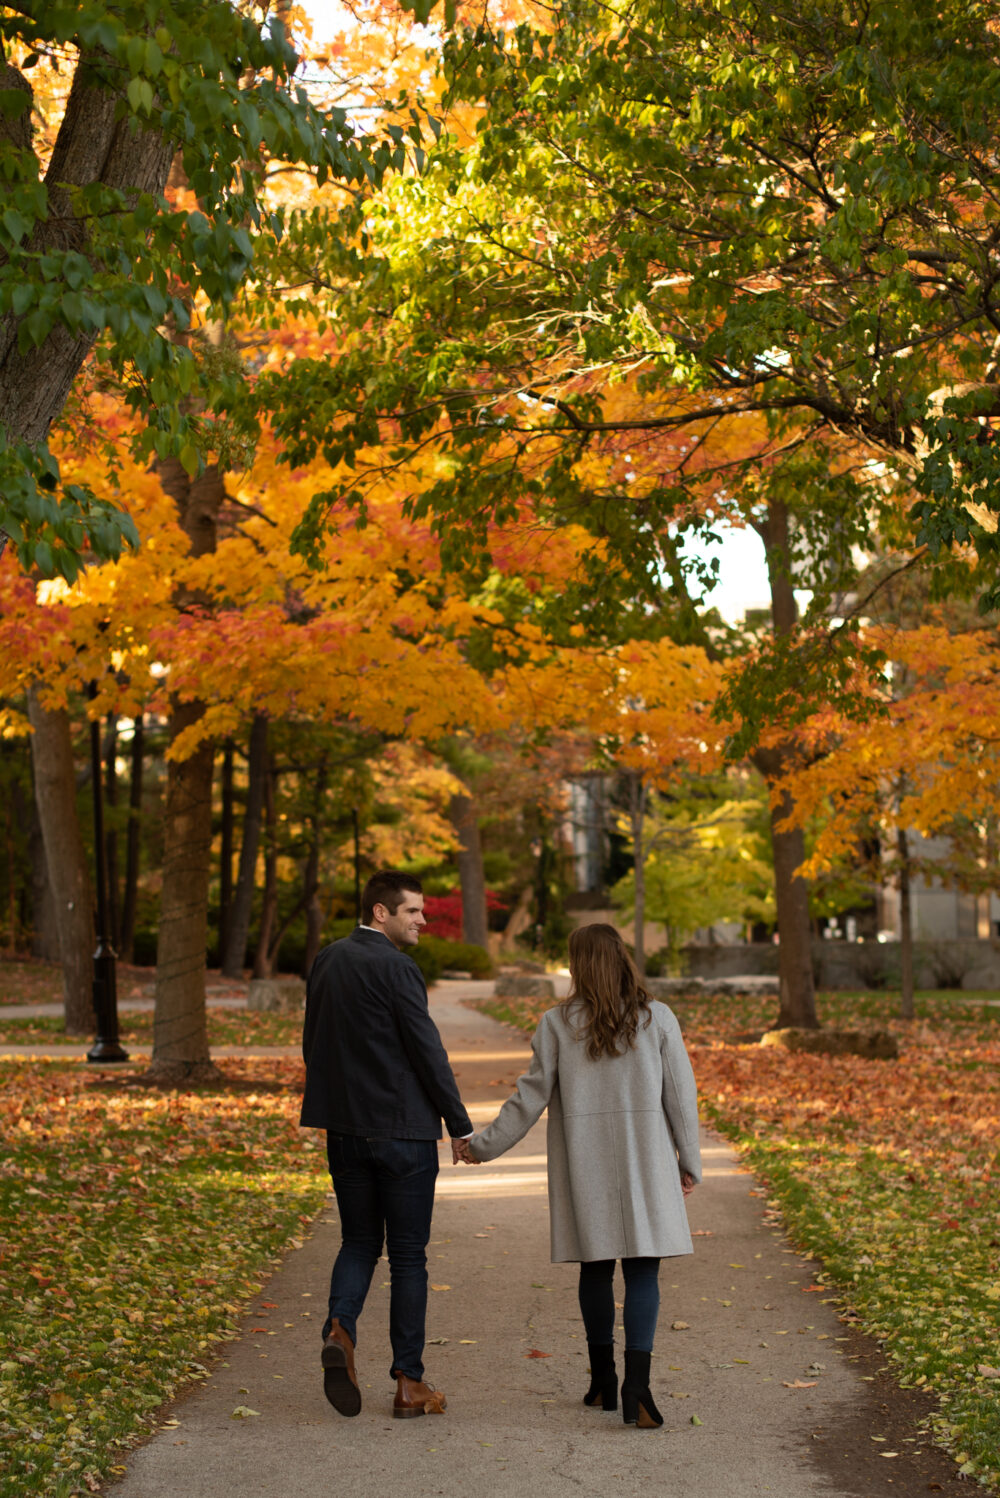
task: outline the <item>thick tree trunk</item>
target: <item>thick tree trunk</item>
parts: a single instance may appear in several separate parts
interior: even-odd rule
[[[276,773],[272,756],[265,779],[264,812],[265,860],[265,879],[259,933],[254,956],[253,975],[256,979],[271,977],[277,953],[271,948],[272,935],[277,919],[278,907],[276,801]]]
[[[780,1003],[777,1027],[818,1028],[812,960],[808,884],[796,871],[805,860],[804,832],[800,829],[780,830],[779,825],[790,809],[790,800],[784,792],[770,812],[779,944]],[[785,506],[772,500],[766,521],[758,528],[766,548],[771,595],[773,627],[776,637],[787,636],[795,628],[797,612],[792,575],[789,513]],[[796,751],[791,742],[755,752],[753,760],[771,789],[792,764]]]
[[[45,177],[50,202],[47,219],[39,224],[30,241],[31,251],[41,254],[50,248],[61,254],[72,249],[86,253],[90,222],[86,216],[78,216],[72,189],[99,183],[115,189],[160,196],[166,183],[174,146],[160,135],[135,128],[135,118],[121,108],[127,76],[121,69],[111,69],[106,54],[84,52],[78,61],[65,112]],[[70,388],[94,341],[94,335],[79,337],[58,323],[39,346],[18,350],[18,319],[11,313],[0,321],[0,426],[12,437],[34,444],[45,440],[52,422],[60,415]],[[98,73],[121,77],[121,92],[95,87]],[[8,67],[4,86],[27,86],[22,76]]]
[[[456,856],[462,896],[462,935],[465,942],[486,948],[488,944],[488,920],[485,879],[479,825],[474,801],[468,794],[460,793],[452,797],[449,807],[449,816],[459,839],[459,846]]]
[[[915,1014],[915,1001],[911,872],[908,839],[905,829],[901,827],[897,831],[897,849],[899,861],[900,962],[901,974],[900,1017],[911,1021]]]
[[[31,867],[31,926],[32,932],[31,955],[41,960],[58,962],[60,958],[59,934],[53,890],[49,880],[44,844],[39,817],[36,793],[33,799],[33,812],[29,843]]]
[[[141,818],[145,740],[143,718],[141,714],[134,722],[130,761],[129,811],[126,839],[126,863],[121,922],[121,957],[128,962],[133,961],[141,851]]]
[[[169,760],[164,825],[164,856],[157,966],[152,1074],[167,1081],[216,1075],[208,1052],[205,984],[208,899],[211,857],[214,744],[205,740],[185,761]],[[177,506],[179,520],[188,537],[195,558],[215,551],[217,515],[225,494],[223,476],[214,465],[191,481],[177,460],[166,460],[157,467],[162,486]],[[204,713],[201,702],[172,703],[171,738],[174,742],[182,731],[195,725]],[[203,600],[184,596],[177,603],[197,603]]]
[[[251,727],[248,754],[248,777],[246,806],[236,888],[229,911],[222,963],[222,973],[229,978],[239,978],[243,975],[252,914],[256,869],[260,842],[261,822],[268,762],[268,720],[265,714],[256,714]]]
[[[770,811],[779,947],[779,1011],[775,1028],[819,1028],[815,1002],[815,987],[812,960],[812,937],[807,882],[796,872],[806,858],[803,829],[781,830],[778,825],[788,814],[791,801],[783,793]],[[770,785],[790,763],[780,748],[774,751],[759,751],[753,756],[755,764]]]
[[[205,957],[207,941],[207,911],[211,842],[211,799],[214,763],[213,744],[208,740],[184,761],[168,761],[164,833],[163,875],[157,960],[152,1074],[171,1080],[208,1075],[212,1070],[208,1045],[205,994]],[[175,704],[171,720],[171,738],[198,722],[203,712],[202,703]]]
[[[76,777],[69,716],[64,710],[51,711],[43,707],[35,687],[28,691],[28,713],[33,731],[31,745],[36,800],[45,851],[49,885],[53,893],[62,969],[66,1033],[73,1035],[93,1034],[95,1023],[93,1000],[93,959],[95,944],[92,891],[76,806]]]

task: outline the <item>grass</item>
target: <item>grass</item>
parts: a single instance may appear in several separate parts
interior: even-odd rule
[[[682,1023],[699,1084],[703,1115],[737,1146],[744,1161],[768,1187],[771,1204],[779,1208],[793,1243],[822,1259],[825,1280],[838,1294],[843,1315],[880,1340],[902,1384],[927,1388],[938,1396],[935,1437],[952,1453],[962,1474],[990,1487],[1000,1482],[1000,1051],[1000,1006],[980,1002],[1000,995],[959,992],[920,992],[914,1023],[895,1018],[896,996],[886,993],[825,993],[820,996],[821,1018],[831,1028],[888,1027],[901,1041],[899,1061],[797,1055],[747,1042],[773,1020],[774,1000],[718,996],[670,1001]],[[504,1000],[483,1005],[492,1015],[531,1030],[543,1005]]]
[[[302,1015],[211,1008],[208,1012],[208,1036],[210,1046],[236,1045],[247,1046],[298,1046],[302,1040]],[[90,1043],[84,1038],[67,1036],[60,1016],[39,1016],[28,1018],[4,1018],[0,1008],[0,1044],[71,1045],[79,1049]],[[153,1016],[151,1012],[126,1011],[120,1013],[119,1033],[122,1044],[153,1044]]]
[[[294,1062],[228,1062],[224,1082],[182,1093],[147,1087],[136,1074],[93,1075],[80,1062],[0,1062],[0,1105],[7,1147],[0,1165],[0,1332],[6,1352],[0,1365],[0,1492],[61,1498],[88,1494],[123,1470],[119,1455],[156,1424],[158,1408],[184,1383],[204,1376],[213,1347],[235,1332],[235,1316],[318,1208],[328,1185],[322,1151],[297,1126],[302,1069]]]

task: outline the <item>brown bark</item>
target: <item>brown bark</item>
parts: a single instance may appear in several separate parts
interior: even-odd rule
[[[488,944],[488,920],[485,879],[478,819],[474,800],[467,794],[460,793],[451,798],[449,816],[459,838],[459,846],[456,857],[462,896],[462,931],[463,941],[486,948]]]
[[[812,960],[808,884],[796,871],[805,860],[804,832],[799,828],[784,830],[779,826],[792,807],[787,793],[782,793],[770,812],[779,948],[779,1012],[776,1027],[818,1028]],[[773,500],[765,520],[757,527],[766,549],[775,636],[788,636],[796,626],[797,612],[791,568],[790,517],[786,506]],[[797,752],[794,742],[788,741],[766,749],[758,749],[751,758],[771,789],[793,765]]]
[[[31,955],[41,960],[56,962],[60,961],[59,935],[54,896],[48,877],[47,862],[38,811],[37,794],[33,799],[33,814],[29,842],[29,850],[31,865]]]
[[[37,226],[28,247],[39,255],[49,249],[87,249],[88,223],[75,214],[71,188],[100,183],[132,195],[146,192],[159,196],[165,186],[173,148],[159,133],[136,128],[130,113],[120,108],[128,78],[117,69],[100,70],[107,59],[100,52],[84,52],[78,61],[66,108],[45,178],[49,199],[49,218]],[[95,334],[78,335],[58,323],[41,345],[21,353],[17,346],[18,319],[10,315],[0,321],[0,425],[12,437],[35,443],[43,441],[62,410],[71,385],[94,342]],[[18,74],[8,67],[4,86],[14,86]],[[122,87],[103,86],[107,78],[116,78]]]
[[[92,890],[76,806],[76,776],[69,715],[65,710],[49,710],[42,706],[36,687],[28,692],[28,712],[32,730],[31,747],[36,799],[50,885],[53,893],[63,980],[63,991],[66,1033],[73,1035],[93,1034],[95,1022],[92,985],[95,942]]]
[[[168,1080],[206,1075],[210,1068],[205,997],[205,957],[207,941],[207,911],[211,842],[211,797],[214,763],[213,744],[207,740],[183,761],[169,761],[164,824],[163,885],[158,939],[152,1072]],[[204,711],[201,703],[174,704],[171,722],[171,738],[197,723]]]
[[[208,899],[212,834],[211,822],[214,745],[205,740],[186,760],[168,759],[164,833],[164,859],[157,961],[152,1075],[165,1080],[182,1080],[214,1075],[208,1049],[205,992]],[[189,539],[194,557],[215,551],[217,515],[224,496],[223,476],[215,465],[191,480],[178,461],[170,459],[157,466],[161,484],[176,505],[180,522]],[[170,736],[174,742],[182,731],[197,724],[204,712],[203,703],[172,701]],[[177,601],[181,608],[201,600],[182,595]]]
[[[265,880],[259,932],[254,955],[253,976],[259,979],[271,976],[273,959],[278,955],[272,951],[272,933],[276,923],[278,910],[276,800],[276,772],[273,757],[271,755],[265,780],[264,810],[265,864]]]
[[[247,796],[236,888],[227,916],[225,945],[222,956],[222,974],[231,978],[243,977],[251,921],[257,862],[260,842],[261,820],[268,760],[268,720],[265,714],[256,714],[251,728],[248,752],[248,773]]]

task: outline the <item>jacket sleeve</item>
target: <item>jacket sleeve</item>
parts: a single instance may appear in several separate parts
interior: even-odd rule
[[[700,1182],[702,1176],[696,1082],[677,1019],[671,1010],[664,1005],[659,1016],[661,1021],[660,1046],[663,1070],[662,1095],[663,1107],[677,1151],[679,1168]]]
[[[481,1162],[496,1158],[518,1143],[538,1120],[548,1104],[558,1079],[558,1040],[555,1030],[547,1021],[547,1015],[543,1015],[532,1041],[532,1058],[527,1071],[518,1078],[514,1092],[503,1105],[496,1119],[468,1142],[473,1157]]]
[[[473,1127],[463,1103],[441,1038],[429,1012],[426,987],[417,965],[410,960],[405,964],[393,965],[392,1003],[400,1037],[410,1063],[428,1096],[440,1114],[451,1137],[460,1138],[471,1134]]]

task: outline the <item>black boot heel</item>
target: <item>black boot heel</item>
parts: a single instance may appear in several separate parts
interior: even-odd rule
[[[605,1411],[616,1411],[618,1406],[618,1380],[614,1365],[614,1350],[612,1345],[588,1344],[591,1368],[591,1384],[582,1401],[589,1407],[601,1409]]]
[[[634,1425],[641,1429],[654,1429],[663,1426],[663,1419],[654,1402],[649,1387],[651,1353],[627,1350],[625,1354],[625,1376],[621,1390],[623,1422],[628,1425]]]

